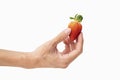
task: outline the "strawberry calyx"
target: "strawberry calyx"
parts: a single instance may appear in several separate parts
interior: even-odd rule
[[[72,19],[76,21],[81,22],[83,19],[82,15],[77,14],[73,17],[70,17],[70,19]]]

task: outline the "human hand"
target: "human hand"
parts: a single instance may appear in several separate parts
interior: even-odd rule
[[[76,42],[70,41],[69,36],[69,35],[71,31],[70,27],[69,29],[68,27],[67,29],[63,31],[54,38],[50,40],[43,44],[32,52],[29,56],[30,56],[29,59],[31,65],[28,65],[28,67],[33,68],[65,68],[77,57],[82,53],[83,47],[83,36],[81,32],[80,34],[76,40]],[[57,45],[61,42],[64,42],[65,46],[65,49],[61,52],[57,49]]]

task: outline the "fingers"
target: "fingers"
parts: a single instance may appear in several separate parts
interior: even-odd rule
[[[78,56],[82,53],[83,45],[83,34],[81,33],[78,37],[78,39],[76,43],[75,49],[72,51],[68,53],[70,54],[66,54],[63,56],[65,56],[67,60],[71,62],[72,61]]]
[[[64,44],[68,45],[70,42],[70,38],[68,37],[63,41],[64,43]]]
[[[80,51],[81,52],[82,52],[84,39],[83,38],[83,34],[82,31],[78,37],[76,45],[76,50]]]
[[[66,39],[69,35],[71,31],[71,30],[72,29],[68,28],[66,29],[60,33],[52,40],[53,42],[53,44],[57,45],[59,43],[65,40],[65,37]]]
[[[61,53],[63,54],[67,54],[73,50],[75,49],[75,42],[71,41],[69,37],[64,40],[65,48],[63,52]]]
[[[67,54],[70,52],[70,46],[69,45],[65,45],[65,49],[61,52],[62,55]]]

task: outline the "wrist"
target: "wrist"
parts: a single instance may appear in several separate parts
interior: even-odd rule
[[[32,68],[36,68],[36,67],[38,63],[38,56],[35,55],[34,52],[29,52],[25,54],[24,62],[22,67],[25,68],[29,69]]]
[[[34,60],[32,55],[31,52],[26,52],[28,53],[24,53],[24,54],[21,58],[20,63],[21,61],[20,65],[21,63],[21,67],[29,69],[29,68],[33,68],[33,64]]]

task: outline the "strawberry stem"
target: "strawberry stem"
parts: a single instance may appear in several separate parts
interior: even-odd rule
[[[72,17],[70,17],[70,19],[75,19]]]
[[[73,17],[70,17],[70,19],[72,19],[76,21],[81,22],[83,19],[82,15],[77,14]]]

